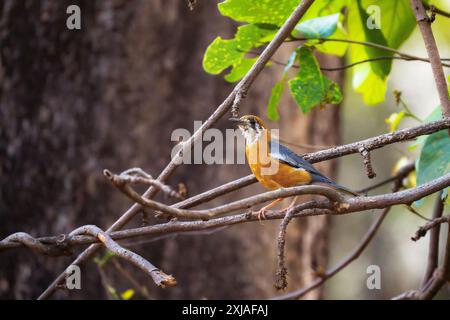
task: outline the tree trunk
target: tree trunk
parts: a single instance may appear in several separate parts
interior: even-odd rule
[[[30,0],[26,1],[4,0],[0,3],[0,196],[0,237],[19,231],[24,231],[36,236],[66,233],[83,224],[95,224],[105,229],[131,204],[102,177],[102,169],[107,168],[117,172],[136,165],[156,176],[169,160],[174,143],[170,141],[171,132],[177,128],[193,129],[193,121],[205,119],[233,88],[221,78],[208,75],[201,68],[202,56],[208,44],[218,35],[228,38],[235,29],[228,19],[220,16],[213,1],[199,1],[191,12],[186,1],[172,0],[122,0],[92,1]],[[265,298],[278,294],[273,287],[276,258],[276,238],[279,222],[265,222],[262,226],[256,223],[237,226],[209,234],[182,235],[145,243],[133,244],[132,248],[178,279],[178,287],[158,289],[137,269],[123,264],[126,273],[148,288],[148,295],[139,291],[141,297],[172,298]],[[49,258],[24,250],[15,250],[0,254],[0,298],[35,298],[69,262],[69,258]],[[288,230],[289,290],[310,282],[313,270],[326,266],[327,218],[313,218],[292,223]],[[280,127],[284,138],[290,141],[326,145],[338,143],[338,108],[334,107],[313,111],[309,117],[302,116],[290,100],[286,99],[281,111],[282,119],[271,127]],[[183,165],[170,180],[170,184],[185,183],[190,196],[249,173],[247,165]],[[58,291],[57,298],[106,298],[105,280],[119,291],[133,286],[132,281],[110,263],[105,266],[100,278],[96,264],[88,263],[82,270],[82,291]],[[280,73],[269,68],[256,83],[240,112],[263,114],[271,87]],[[66,25],[66,7],[76,3],[81,7],[82,30],[67,30]],[[218,204],[263,189],[257,185],[215,201],[211,204]],[[325,163],[320,169],[332,176],[335,172],[335,167]],[[226,121],[220,121],[219,128],[230,127]],[[140,225],[139,218],[131,225]],[[319,297],[319,292],[310,297]]]

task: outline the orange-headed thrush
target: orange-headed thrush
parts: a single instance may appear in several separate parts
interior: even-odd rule
[[[313,167],[313,165],[282,144],[277,139],[271,137],[270,131],[259,117],[252,115],[246,115],[239,118],[231,118],[230,120],[236,123],[242,132],[245,139],[246,147],[246,157],[251,170],[259,182],[265,187],[270,190],[314,183],[322,183],[351,194],[356,195],[354,192],[338,184],[327,177]],[[265,211],[272,207],[282,200],[281,198],[274,201],[260,210],[258,214],[260,218],[265,218]],[[295,197],[291,204],[287,209],[295,205]]]

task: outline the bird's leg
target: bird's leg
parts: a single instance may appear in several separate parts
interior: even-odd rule
[[[282,198],[278,198],[262,208],[257,212],[259,221],[264,220],[266,219],[265,212],[277,204],[284,199]]]
[[[297,200],[298,196],[294,196],[293,199],[289,205],[289,206],[282,210],[281,211],[282,213],[286,212],[286,213],[292,208],[293,208]]]

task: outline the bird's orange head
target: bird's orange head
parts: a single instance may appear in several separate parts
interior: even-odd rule
[[[261,137],[263,133],[267,132],[267,128],[262,120],[258,117],[254,115],[246,115],[239,118],[230,118],[230,120],[236,123],[242,132],[242,133],[246,140],[246,143],[249,144],[253,143]]]

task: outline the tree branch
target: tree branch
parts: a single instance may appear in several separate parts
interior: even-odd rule
[[[428,252],[427,265],[423,280],[422,281],[422,287],[424,287],[431,277],[438,264],[439,248],[439,244],[440,224],[439,224],[430,231],[429,247]],[[443,192],[444,191],[440,191],[437,195],[437,197],[435,201],[435,205],[432,216],[432,221],[441,218],[443,212],[444,206],[444,202],[442,198]],[[417,237],[412,239],[415,241],[418,239]],[[421,229],[425,232],[427,231]]]
[[[445,284],[450,278],[450,226],[448,229],[446,245],[445,254],[443,260],[442,266],[440,268],[436,268],[431,279],[430,278],[429,284],[422,291],[420,295],[419,294],[419,299],[424,300],[432,299],[439,291]]]
[[[359,141],[329,149],[306,154],[303,155],[305,159],[313,163],[331,159],[354,153],[358,153],[362,144],[369,151],[371,151],[393,143],[408,141],[422,135],[427,135],[441,130],[450,128],[450,118],[445,118],[440,120],[433,122],[405,129],[404,129]]]
[[[340,193],[329,188],[330,192],[334,192],[339,202],[326,199],[309,201],[295,206],[292,210],[293,217],[302,217],[322,215],[338,215],[373,209],[383,209],[395,205],[408,204],[450,186],[450,173],[430,182],[415,188],[393,193],[374,196],[363,196],[343,199]],[[211,219],[207,221],[170,221],[166,223],[119,231],[111,232],[110,237],[115,240],[120,240],[144,236],[158,236],[164,234],[198,231],[211,229],[259,220],[257,214],[247,211],[243,213]],[[305,190],[312,192],[311,186],[301,186],[271,191],[244,199],[221,207],[234,208],[239,201],[242,208],[248,207],[248,203],[260,203],[273,199],[292,196],[300,193],[305,194]],[[98,239],[88,236],[82,236],[68,235],[62,243],[67,246],[97,243]],[[0,250],[18,247],[24,244],[6,241],[9,237],[0,242]],[[277,211],[269,211],[266,215],[266,219],[281,219],[285,217],[284,213]],[[58,237],[48,237],[46,238],[34,239],[43,244],[54,244]]]
[[[433,33],[431,27],[431,22],[426,12],[421,0],[410,0],[411,5],[424,41],[431,65],[436,85],[440,100],[443,117],[450,117],[450,103],[446,81],[439,53]]]
[[[82,234],[89,235],[98,239],[108,249],[116,255],[133,264],[152,277],[153,281],[160,287],[171,286],[175,286],[176,282],[175,278],[166,274],[139,255],[129,250],[122,247],[106,233],[96,226],[92,225],[86,225],[76,229],[69,234],[69,237]]]

